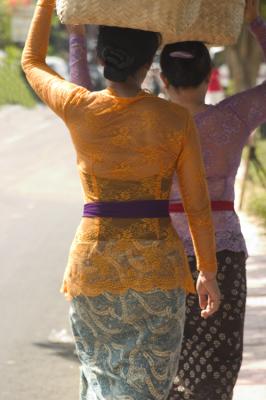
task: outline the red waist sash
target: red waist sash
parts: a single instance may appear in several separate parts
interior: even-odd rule
[[[211,207],[212,211],[234,211],[234,203],[230,201],[211,201]],[[184,213],[185,211],[182,203],[170,203],[169,206],[169,212],[172,213]]]

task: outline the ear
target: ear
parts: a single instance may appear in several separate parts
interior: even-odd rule
[[[167,79],[161,71],[160,76],[160,77],[165,86],[166,89],[168,89],[170,85]]]

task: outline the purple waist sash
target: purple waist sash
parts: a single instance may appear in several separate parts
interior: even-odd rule
[[[169,200],[138,200],[134,201],[120,201],[116,202],[108,201],[103,202],[99,201],[90,203],[84,205],[83,217],[91,217],[114,218],[162,218],[169,217]]]

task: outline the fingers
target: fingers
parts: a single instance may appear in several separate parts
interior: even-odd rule
[[[198,295],[199,299],[199,303],[200,307],[202,310],[206,308],[208,304],[208,300],[206,295],[204,294],[200,294]]]
[[[221,295],[220,290],[218,284],[216,280],[211,280],[213,281],[208,281],[204,283],[204,285],[209,296],[212,300],[213,301],[218,301],[221,299]]]
[[[207,306],[201,312],[201,316],[205,319],[209,318],[211,316],[218,311],[218,310],[220,306],[220,301],[219,299],[211,300],[210,295],[208,298]]]
[[[197,288],[199,300],[199,304],[201,309],[201,315],[204,319],[208,318],[215,313],[219,309],[221,296],[217,281],[216,279],[207,280],[201,273],[198,278],[197,284]]]

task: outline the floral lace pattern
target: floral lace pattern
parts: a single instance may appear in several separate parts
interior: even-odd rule
[[[90,77],[88,70],[87,55],[87,51],[85,43],[78,39],[83,36],[72,33],[70,36],[69,48],[70,58],[69,56],[70,78],[71,82],[75,83],[81,86],[86,87],[91,90],[92,89],[92,85]],[[73,52],[76,55],[73,58]],[[77,67],[78,64],[78,69]]]
[[[213,212],[213,219],[215,230],[216,242],[216,246],[219,252],[225,249],[235,252],[243,251],[247,255],[247,250],[244,238],[242,233],[240,224],[238,216],[235,212],[228,211],[224,212],[221,211],[217,212]],[[181,215],[176,213],[171,214],[171,218],[179,236],[181,238],[186,250],[186,254],[193,255],[194,251],[193,244],[191,238],[190,232],[188,228],[188,224],[185,215]]]
[[[198,129],[206,172],[209,193],[212,200],[219,200],[234,201],[235,197],[234,187],[236,174],[240,164],[243,147],[253,130],[266,121],[266,82],[256,87],[228,98],[214,106],[210,106],[207,110],[196,115],[195,120]],[[225,211],[223,212],[213,212],[213,219],[216,235],[216,245],[217,251],[228,250],[239,252],[244,251],[247,256],[247,251],[238,216],[233,212]],[[185,246],[187,254],[194,255],[194,250],[188,224],[185,216],[181,214],[172,214],[171,218],[176,229]],[[266,55],[266,23],[259,17],[252,23],[250,27]],[[177,178],[175,176],[171,196],[172,201],[182,202],[182,196],[179,189]]]
[[[120,98],[110,89],[99,92],[90,92],[84,88],[65,81],[44,63],[48,45],[50,25],[55,1],[47,0],[39,0],[36,9],[28,38],[23,54],[23,66],[28,80],[41,99],[64,120],[70,133],[77,155],[77,163],[83,189],[85,203],[96,201],[160,200],[169,198],[173,174],[177,174],[196,250],[198,265],[202,270],[212,271],[216,269],[215,242],[203,163],[201,157],[199,141],[193,120],[185,109],[143,91],[134,97]],[[78,295],[97,296],[104,292],[123,293],[130,288],[139,291],[149,291],[156,288],[171,290],[179,287],[189,291],[194,291],[194,286],[183,245],[172,226],[170,218],[152,219],[140,219],[84,218],[79,227],[70,250],[68,265],[64,277],[63,290],[70,298]],[[85,53],[79,52],[79,58]]]
[[[219,200],[234,201],[234,187],[236,174],[240,163],[242,150],[251,132],[266,120],[266,83],[231,97],[214,106],[209,106],[208,110],[195,116],[195,120],[199,133],[210,196],[212,200]],[[245,242],[242,234],[238,217],[235,212],[213,212],[213,217],[216,234],[216,243],[217,251],[228,250],[237,252],[243,251],[247,254]],[[82,52],[86,45],[84,37],[71,34],[70,40],[70,68],[73,75],[73,81],[85,87],[90,88],[88,66],[84,70],[84,64],[87,64]],[[181,214],[176,214],[171,216],[175,227],[186,248],[187,253],[193,255],[194,249],[186,217]],[[266,54],[266,26],[262,18],[258,17],[249,27],[255,36]],[[171,197],[173,201],[182,201],[182,197],[175,178]]]

